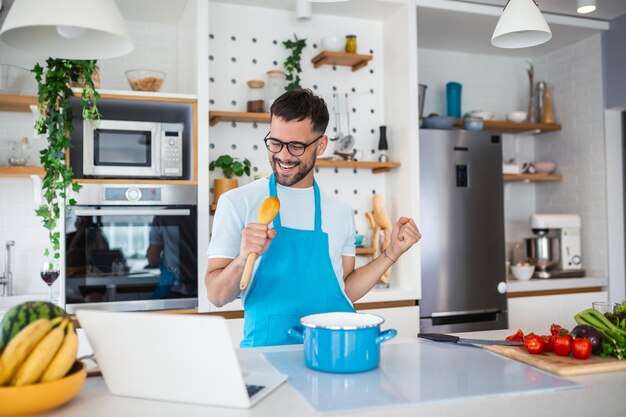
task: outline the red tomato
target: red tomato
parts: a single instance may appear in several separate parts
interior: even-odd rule
[[[514,334],[509,336],[504,340],[509,341],[523,341],[524,337],[523,331],[519,330]]]
[[[574,357],[578,359],[586,359],[590,357],[592,349],[592,346],[590,340],[581,338],[578,338],[573,341],[573,345],[572,350]]]
[[[556,324],[553,323],[550,327],[550,332],[552,336],[559,335],[563,329],[560,325]]]
[[[524,342],[527,338],[537,337],[537,335],[536,335],[532,332],[527,334],[523,337]]]
[[[554,351],[554,347],[553,336],[549,335],[544,335],[540,336],[544,344],[544,351],[546,352],[550,352]]]
[[[572,336],[568,334],[569,335],[559,335],[553,336],[553,340],[554,350],[557,355],[562,356],[567,356],[570,354],[572,346],[572,340],[573,342]]]
[[[544,344],[542,339],[538,336],[533,336],[531,337],[527,337],[524,342],[524,348],[525,346],[527,352],[531,354],[539,354],[543,352],[544,350]]]

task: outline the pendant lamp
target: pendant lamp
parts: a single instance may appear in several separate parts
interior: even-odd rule
[[[581,14],[585,14],[590,13],[596,10],[596,0],[577,0],[577,13]]]
[[[0,40],[13,48],[27,52],[35,56],[81,60],[110,58],[124,55],[132,51],[133,45],[121,14],[114,0],[15,0],[0,31]]]
[[[542,44],[551,39],[552,34],[537,4],[534,0],[508,0],[493,33],[491,41],[492,45],[502,48],[522,48],[534,46]]]

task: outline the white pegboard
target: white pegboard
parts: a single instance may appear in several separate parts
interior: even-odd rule
[[[252,79],[266,80],[266,70],[280,69],[289,53],[281,43],[295,35],[308,41],[302,55],[301,85],[312,90],[323,98],[329,106],[330,122],[326,133],[331,137],[335,131],[333,94],[339,94],[341,132],[347,133],[345,95],[348,94],[351,131],[356,140],[355,146],[362,160],[375,161],[378,156],[379,125],[384,125],[383,56],[383,30],[381,22],[368,20],[316,14],[310,22],[295,21],[294,12],[288,11],[219,3],[209,5],[209,110],[228,111],[245,111],[248,89],[246,82]],[[209,159],[213,160],[225,153],[250,160],[253,168],[252,177],[239,178],[241,184],[251,181],[253,176],[271,174],[267,152],[262,141],[269,129],[269,124],[221,122],[209,129]],[[370,234],[364,212],[370,210],[373,192],[385,196],[385,174],[374,174],[369,170],[321,168],[317,170],[316,178],[322,189],[350,203],[354,209],[358,233]],[[321,51],[321,37],[335,34],[339,35],[356,34],[358,41],[358,53],[373,53],[374,59],[365,67],[353,73],[349,67],[322,66],[316,70],[310,60]],[[330,142],[326,155],[331,155],[334,142]],[[210,172],[211,178],[220,177],[221,172]]]

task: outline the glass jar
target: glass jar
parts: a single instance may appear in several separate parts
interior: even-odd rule
[[[356,53],[357,51],[357,40],[356,35],[346,35],[346,39],[345,52],[348,53]]]
[[[271,111],[271,107],[276,98],[282,95],[285,91],[285,72],[281,70],[268,70],[267,73],[267,95],[268,111]]]
[[[258,80],[251,80],[247,82],[249,88],[248,92],[247,105],[247,112],[260,113],[266,112],[265,111],[264,90],[263,89],[265,84],[264,81]]]
[[[16,141],[11,141],[9,144],[9,157],[8,159],[9,165],[16,166],[22,166],[26,165],[30,157],[29,153],[30,149],[29,141],[27,137],[23,137],[20,142]]]

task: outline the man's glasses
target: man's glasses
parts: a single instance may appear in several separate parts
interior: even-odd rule
[[[289,153],[293,156],[299,156],[303,155],[308,147],[320,139],[325,135],[321,135],[311,142],[307,144],[305,143],[295,141],[289,142],[284,142],[278,139],[269,137],[270,132],[269,131],[264,140],[265,144],[268,150],[273,153],[279,153],[283,148],[283,146],[286,146]]]

